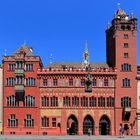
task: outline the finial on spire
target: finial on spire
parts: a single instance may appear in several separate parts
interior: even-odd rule
[[[120,9],[120,5],[122,4],[118,3],[117,2],[118,9]]]
[[[132,20],[134,18],[134,14],[132,10],[131,12],[130,17]]]
[[[7,50],[5,48],[5,54],[3,55],[7,56]]]
[[[52,64],[52,56],[53,56],[51,52],[50,57],[50,64]]]

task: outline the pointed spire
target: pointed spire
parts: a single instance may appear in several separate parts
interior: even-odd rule
[[[82,62],[83,67],[87,67],[89,64],[89,59],[88,46],[88,41],[86,39],[85,45],[85,49],[83,55],[83,64]]]
[[[86,39],[85,45],[85,49],[84,53],[88,53],[88,41]]]

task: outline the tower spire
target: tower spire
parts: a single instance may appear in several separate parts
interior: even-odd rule
[[[83,61],[82,65],[83,67],[87,67],[89,64],[89,59],[88,46],[88,41],[86,39],[85,45],[85,49],[83,55]]]

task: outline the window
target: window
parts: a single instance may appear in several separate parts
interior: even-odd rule
[[[26,64],[26,71],[33,71],[33,64]]]
[[[96,97],[90,97],[89,100],[89,106],[92,107],[96,107]]]
[[[56,79],[53,80],[53,85],[56,86],[58,85],[58,80]]]
[[[124,97],[122,98],[121,99],[121,107],[124,107],[122,108],[127,107],[131,107],[131,98],[129,97]]]
[[[42,120],[42,127],[49,127],[49,118],[45,117],[43,117]]]
[[[124,43],[124,48],[128,48],[128,46],[129,48],[128,43]]]
[[[56,118],[52,118],[52,127],[56,127]]]
[[[49,105],[49,97],[44,96],[43,98],[42,96],[42,107],[48,107]]]
[[[47,86],[48,82],[47,84],[47,79],[43,79],[43,86]]]
[[[69,86],[73,86],[73,79],[69,79]]]
[[[22,64],[25,64],[21,61],[17,61],[16,64],[16,69],[21,69],[25,66]]]
[[[81,106],[84,107],[88,107],[88,98],[86,97],[81,97]]]
[[[8,119],[8,127],[15,128],[19,127],[18,126],[18,119],[16,119],[15,114],[11,114],[10,117],[10,119]]]
[[[81,79],[81,86],[85,86],[85,79]]]
[[[26,78],[26,86],[35,86],[36,85],[36,81],[35,78],[29,77],[30,78]]]
[[[23,84],[23,77],[21,76],[16,76],[16,84],[19,85]]]
[[[34,107],[35,105],[35,97],[28,95],[29,96],[25,96],[24,102],[24,106],[27,107]]]
[[[128,39],[128,34],[124,34],[124,39]]]
[[[92,83],[92,87],[93,85],[95,88],[96,84],[96,79],[93,79]]]
[[[51,96],[51,107],[57,107],[58,105],[58,97],[53,96],[52,98]]]
[[[6,79],[6,85],[9,86],[14,86],[15,84],[15,79],[16,78],[10,77]]]
[[[122,87],[130,87],[130,79],[126,78],[122,80]]]
[[[29,114],[27,114],[26,117],[26,119],[24,119],[24,127],[29,128],[33,128],[34,126],[34,119],[31,118],[33,117]]]
[[[75,96],[73,97],[72,98],[72,106],[74,107],[78,107],[79,105],[79,98]]]
[[[67,97],[63,97],[63,105],[67,107],[70,107],[70,100],[71,102],[70,97],[66,96]]]
[[[128,53],[124,53],[124,58],[128,58]]]
[[[107,98],[107,107],[114,107],[114,97],[111,97],[111,96]]]
[[[19,106],[19,102],[16,100],[14,95],[7,97],[7,106],[11,107],[15,107]]]
[[[126,63],[122,64],[121,68],[122,66],[122,71],[131,71],[131,65]]]
[[[101,96],[101,97],[98,98],[98,106],[101,107],[105,107],[105,98]]]
[[[108,79],[104,79],[104,86],[107,87],[108,85]]]
[[[10,71],[14,71],[15,69],[15,64],[9,64],[8,70]]]

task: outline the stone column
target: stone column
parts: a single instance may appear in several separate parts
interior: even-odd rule
[[[79,136],[83,135],[83,114],[82,110],[79,110],[78,113],[78,121],[77,119],[78,123],[78,135],[81,135]]]

